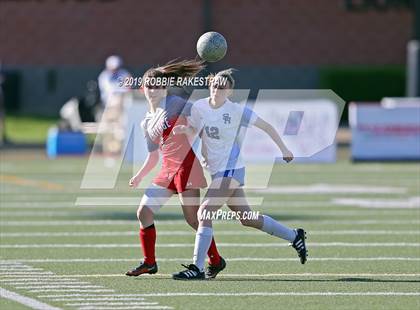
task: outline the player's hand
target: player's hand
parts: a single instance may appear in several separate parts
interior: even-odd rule
[[[203,157],[200,162],[202,167],[207,169],[209,167],[208,164],[207,159]]]
[[[173,126],[172,133],[173,135],[186,134],[187,134],[188,130],[188,127],[184,125],[178,125],[174,127]]]
[[[283,154],[283,160],[288,163],[292,161],[294,159],[294,155],[293,154],[290,150],[287,149],[282,152]]]
[[[133,176],[129,181],[129,186],[132,188],[136,188],[139,184],[141,182],[141,178],[140,177],[136,175],[137,176]]]

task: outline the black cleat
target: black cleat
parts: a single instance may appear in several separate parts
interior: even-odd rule
[[[205,273],[200,271],[196,265],[192,264],[188,265],[189,266],[185,265],[182,264],[183,267],[187,268],[187,269],[178,273],[174,273],[171,277],[175,280],[204,280],[205,278]]]
[[[226,262],[221,256],[219,265],[209,265],[206,270],[206,277],[210,279],[212,279],[216,278],[217,274],[226,268]]]
[[[291,242],[292,247],[296,250],[300,259],[301,264],[305,264],[307,260],[307,249],[305,243],[306,236],[306,232],[303,229],[299,228],[295,230],[297,235],[295,239],[292,244]]]
[[[156,263],[149,265],[143,262],[141,262],[139,266],[134,269],[130,271],[127,271],[126,274],[128,276],[138,276],[142,274],[153,274],[157,273],[158,269],[158,267]]]

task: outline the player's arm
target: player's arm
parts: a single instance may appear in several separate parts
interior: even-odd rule
[[[157,148],[155,151],[149,152],[147,157],[144,163],[137,173],[130,179],[129,184],[130,187],[136,188],[141,181],[146,175],[150,173],[157,164],[159,161],[159,152]]]
[[[129,184],[130,187],[136,188],[143,178],[156,166],[159,161],[159,145],[153,141],[150,137],[147,129],[148,127],[148,123],[149,119],[147,117],[141,122],[141,126],[144,132],[147,147],[148,151],[148,155],[144,163],[137,173],[130,179]]]
[[[206,145],[202,140],[201,147],[201,154],[203,159],[202,159],[201,163],[203,167],[207,168],[208,166],[208,153]],[[201,130],[201,132],[199,134],[200,139],[202,139],[202,134],[203,136],[203,130]]]
[[[172,134],[176,135],[180,134],[184,134],[193,137],[197,135],[201,132],[201,118],[199,112],[192,104],[188,103],[184,109],[183,114],[186,117],[187,121],[187,125],[176,125],[172,130]]]
[[[294,157],[292,153],[286,146],[282,140],[280,136],[274,127],[270,124],[261,118],[257,117],[253,125],[258,128],[262,130],[270,136],[273,141],[274,141],[281,151],[283,155],[283,160],[287,162],[288,162],[292,161]]]
[[[190,126],[186,125],[176,125],[172,130],[172,134],[174,135],[183,134],[191,136],[195,136],[197,134],[197,130],[194,128]]]

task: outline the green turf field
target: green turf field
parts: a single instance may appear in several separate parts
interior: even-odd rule
[[[315,309],[418,309],[420,305],[420,172],[418,163],[374,163],[352,164],[344,159],[333,165],[280,165],[275,167],[270,183],[272,190],[264,193],[264,204],[258,209],[293,227],[303,226],[308,232],[309,259],[306,265],[301,265],[294,251],[285,242],[255,230],[244,228],[235,222],[216,222],[215,237],[228,264],[226,270],[213,281],[186,282],[172,281],[170,274],[181,269],[180,263],[190,263],[192,255],[194,234],[184,223],[180,208],[172,206],[162,209],[157,217],[158,242],[157,249],[159,271],[158,275],[129,278],[123,275],[125,271],[135,266],[140,258],[135,210],[142,191],[130,190],[127,185],[131,169],[125,167],[120,175],[115,190],[79,190],[87,158],[67,158],[50,161],[40,152],[1,151],[1,204],[0,285],[3,294],[16,293],[51,306],[63,309]],[[108,205],[75,206],[76,199],[96,199],[107,196]],[[19,303],[2,297],[0,309],[29,309]],[[113,206],[111,198],[124,197],[128,203]],[[258,167],[251,167],[249,174],[258,173]],[[251,191],[250,197],[262,195]]]

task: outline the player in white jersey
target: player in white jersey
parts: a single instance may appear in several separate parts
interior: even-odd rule
[[[179,280],[196,280],[205,278],[204,270],[205,258],[213,236],[212,222],[211,217],[202,215],[213,214],[226,203],[231,210],[243,214],[251,211],[242,188],[244,184],[245,168],[240,152],[241,128],[254,126],[266,132],[280,149],[286,162],[293,160],[293,155],[284,144],[274,127],[259,117],[250,109],[228,100],[234,86],[234,81],[231,68],[220,72],[215,75],[210,85],[210,97],[199,100],[192,106],[191,115],[188,119],[188,125],[178,125],[173,130],[174,134],[192,134],[201,133],[203,152],[212,177],[211,183],[198,212],[199,222],[199,227],[196,234],[193,263],[187,266],[186,270],[173,274],[173,278]],[[307,253],[305,242],[305,231],[301,229],[291,229],[283,225],[266,215],[259,215],[257,220],[242,216],[240,220],[243,225],[255,228],[282,239],[289,241],[297,252],[302,264],[306,263]]]

